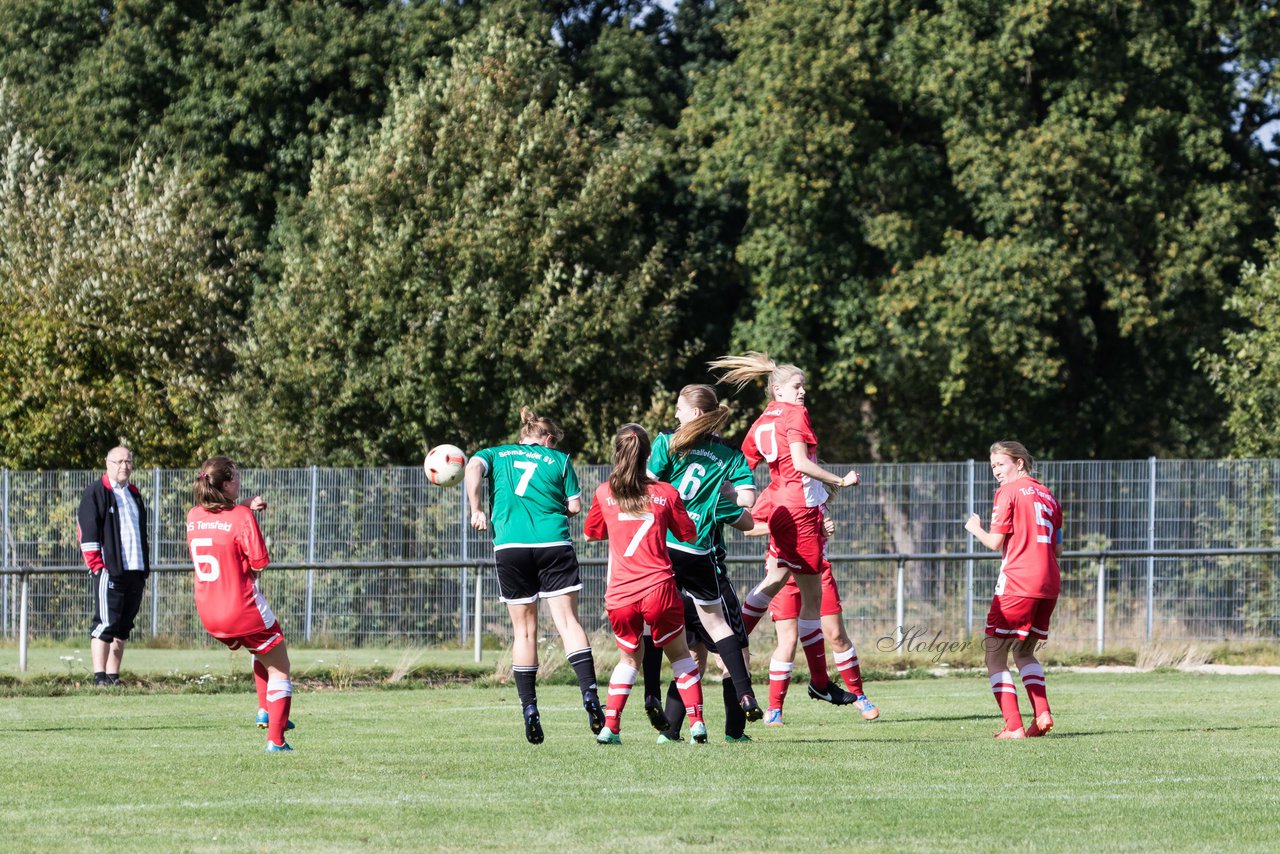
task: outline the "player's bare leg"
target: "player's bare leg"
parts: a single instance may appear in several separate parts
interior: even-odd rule
[[[766,558],[766,574],[764,579],[751,590],[741,603],[744,625],[749,635],[767,612],[769,604],[791,576],[791,569],[779,563],[776,557],[770,556]]]
[[[707,732],[703,716],[703,695],[701,687],[701,674],[693,659],[683,633],[678,633],[663,648],[664,653],[671,664],[674,680],[685,706],[685,710],[691,724],[690,735],[693,742],[699,744],[705,744],[707,740]]]
[[[257,655],[257,660],[266,668],[267,676],[266,707],[268,712],[268,735],[266,749],[269,753],[293,749],[285,742],[285,732],[289,723],[291,705],[292,685],[290,677],[291,666],[286,643],[282,641],[269,651]]]
[[[724,614],[722,602],[707,604],[695,602],[699,618],[703,626],[718,648],[728,655],[731,663],[729,669],[738,704],[749,721],[758,721],[764,716],[758,704],[751,683],[748,667],[737,665],[742,647],[727,620]]]
[[[605,723],[604,710],[599,700],[594,658],[590,643],[578,617],[578,591],[571,591],[561,595],[545,597],[546,602],[563,643],[567,659],[575,671],[591,731],[598,735]]]
[[[537,612],[538,604],[536,600],[529,603],[507,603],[513,629],[512,668],[524,720],[526,739],[532,744],[542,743],[544,736],[537,707],[536,678],[539,665],[537,646]]]
[[[794,661],[798,639],[797,621],[793,619],[775,620],[773,624],[777,638],[777,645],[771,657],[769,669],[770,681],[769,706],[765,721],[770,726],[783,726],[782,711],[794,670]]]
[[[847,632],[842,614],[828,614],[820,617],[825,638],[832,649],[834,662],[847,690],[856,697],[854,704],[864,719],[873,720],[879,717],[879,711],[866,697],[861,678],[860,664],[855,647]]]
[[[1004,721],[1004,727],[994,736],[998,738],[1017,739],[1026,737],[1018,704],[1018,698],[1012,675],[1008,669],[1008,659],[1013,642],[1012,638],[986,637],[985,642],[985,661],[989,676],[992,691]]]
[[[1047,734],[1053,727],[1054,723],[1048,701],[1043,667],[1034,654],[1038,641],[1030,637],[1014,644],[1012,650],[1019,674],[1033,707],[1034,720],[1026,730],[1027,737],[1038,737]]]

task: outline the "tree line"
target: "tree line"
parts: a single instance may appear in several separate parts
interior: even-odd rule
[[[852,461],[981,457],[992,439],[1015,436],[1045,457],[1098,458],[1280,454],[1280,157],[1277,140],[1280,15],[1272,2],[1060,0],[1051,3],[684,0],[672,9],[639,0],[446,0],[281,2],[31,0],[0,8],[0,465],[18,468],[95,467],[107,448],[125,441],[146,465],[189,466],[207,453],[228,452],[252,466],[405,464],[439,441],[472,448],[512,438],[522,404],[564,422],[567,449],[599,462],[619,422],[666,426],[682,384],[707,381],[706,360],[755,348],[806,368],[823,456]],[[759,387],[736,395],[734,429],[743,430],[764,397]]]

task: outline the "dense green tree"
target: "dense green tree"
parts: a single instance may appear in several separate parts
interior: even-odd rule
[[[449,66],[393,94],[386,118],[366,142],[349,146],[339,134],[313,175],[311,194],[282,238],[284,273],[280,286],[256,300],[242,357],[242,382],[226,402],[226,415],[244,455],[273,462],[402,463],[446,439],[468,447],[511,438],[520,406],[528,404],[569,424],[567,444],[599,458],[618,423],[643,414],[674,350],[675,304],[686,285],[660,238],[661,224],[646,220],[653,183],[667,149],[640,125],[627,125],[610,137],[594,126],[586,90],[567,82],[569,76],[543,23],[505,19],[462,39]]]
[[[105,450],[124,441],[151,465],[188,465],[216,423],[214,405],[230,365],[226,342],[234,326],[232,296],[240,260],[202,224],[210,221],[195,183],[184,172],[161,165],[141,150],[110,187],[55,177],[46,153],[21,133],[12,119],[5,90],[0,88],[0,218],[0,383],[0,465],[15,467],[97,467]]]
[[[1252,240],[1269,228],[1264,213],[1276,190],[1276,165],[1254,136],[1274,99],[1264,57],[1276,55],[1274,9],[1225,3],[957,2],[926,6],[831,0],[806,4],[743,3],[746,13],[728,27],[735,60],[697,90],[685,130],[706,140],[698,181],[711,193],[733,192],[746,208],[746,227],[736,250],[755,299],[735,330],[736,346],[768,349],[810,368],[832,405],[818,414],[839,456],[867,453],[901,459],[973,455],[998,435],[1017,435],[1047,454],[1075,456],[1213,452],[1220,409],[1194,355],[1215,341],[1226,317],[1221,303]]]
[[[143,143],[160,154],[182,157],[221,213],[222,227],[264,248],[278,208],[305,194],[312,165],[335,123],[366,124],[381,116],[391,83],[400,76],[414,77],[440,59],[448,41],[474,24],[475,4],[370,0],[319,3],[264,0],[118,0],[112,3],[87,3],[76,0],[33,0],[0,5],[0,75],[14,83],[25,127],[68,169],[89,179],[114,175]]]
[[[1272,457],[1280,456],[1280,306],[1280,236],[1276,236],[1265,248],[1261,265],[1245,264],[1240,286],[1227,301],[1227,309],[1248,320],[1243,328],[1227,331],[1222,347],[1203,353],[1203,360],[1213,383],[1230,409],[1226,424],[1237,455]],[[1277,234],[1280,235],[1280,220],[1276,220]]]

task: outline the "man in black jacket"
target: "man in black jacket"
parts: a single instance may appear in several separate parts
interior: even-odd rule
[[[106,456],[106,474],[85,489],[77,515],[77,528],[83,556],[92,576],[95,608],[91,633],[91,649],[96,687],[118,684],[124,645],[133,627],[150,569],[146,514],[138,488],[129,482],[134,463],[131,451],[125,447],[115,447]]]

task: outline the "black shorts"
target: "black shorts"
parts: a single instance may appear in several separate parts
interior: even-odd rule
[[[691,597],[695,603],[708,606],[718,603],[721,596],[717,579],[717,568],[713,554],[693,554],[675,549],[668,549],[673,566],[677,587],[681,594]]]
[[[722,607],[726,621],[743,649],[748,648],[748,635],[742,617],[740,601],[733,585],[726,574],[717,573],[718,590],[720,594]],[[700,620],[696,603],[686,594],[682,593],[681,598],[684,605],[687,640],[690,646],[700,643],[713,653],[718,653],[715,642],[711,638]]]
[[[90,576],[92,585],[94,609],[91,637],[109,643],[117,639],[128,640],[143,597],[145,586],[144,572],[128,571],[112,576],[104,569]]]
[[[511,604],[528,604],[536,601],[539,596],[546,598],[579,590],[583,587],[575,551],[572,546],[553,546],[542,548],[512,547],[495,550],[501,601]]]

